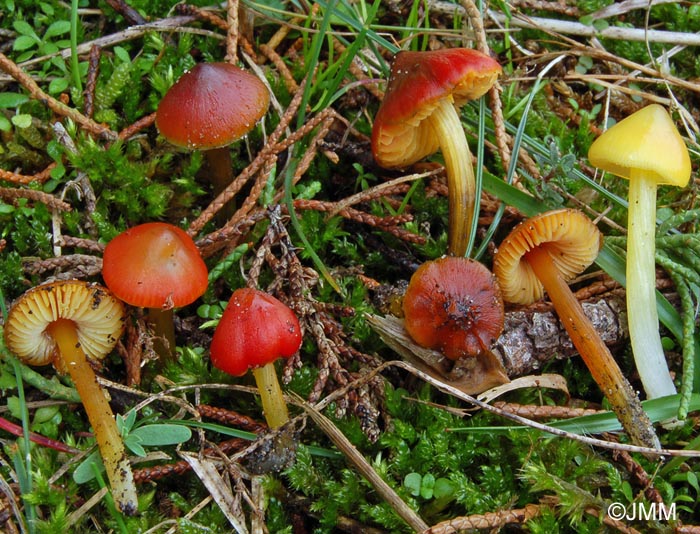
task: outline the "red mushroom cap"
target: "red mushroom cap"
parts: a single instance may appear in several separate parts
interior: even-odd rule
[[[236,66],[226,63],[205,63],[198,64],[179,78],[162,99],[157,109],[155,122],[159,132],[170,142],[181,147],[206,150],[226,146],[248,133],[267,111],[270,99],[269,92],[263,83],[254,75]]]
[[[290,308],[274,297],[260,290],[248,288],[243,288],[234,291],[215,331],[210,348],[212,364],[217,368],[234,376],[242,376],[249,368],[261,367],[281,357],[288,358],[298,350],[302,342],[301,330],[297,317]]]
[[[496,61],[484,53],[471,49],[457,48],[423,52],[401,51],[394,58],[385,96],[375,118],[372,134],[372,150],[377,163],[386,168],[399,167],[411,164],[437,151],[439,147],[439,141],[425,119],[431,115],[441,100],[451,98],[456,106],[460,106],[466,102],[483,96],[495,82],[502,69]]]
[[[444,355],[453,360],[463,357],[474,357],[489,349],[502,330],[504,323],[504,309],[500,291],[491,272],[478,261],[460,257],[447,257],[424,263],[412,276],[403,301],[404,321],[405,328],[416,343],[424,347],[440,350]]]
[[[150,308],[170,308],[184,306],[191,303],[205,292],[208,282],[208,271],[191,237],[180,228],[166,223],[155,222],[140,225],[127,230],[110,241],[104,250],[103,259],[103,277],[106,284],[117,297],[134,306]]]

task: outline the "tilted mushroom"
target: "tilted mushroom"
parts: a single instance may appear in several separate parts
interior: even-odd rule
[[[81,398],[97,442],[111,487],[114,500],[120,510],[127,515],[135,514],[138,506],[136,489],[130,464],[110,405],[88,361],[102,359],[112,350],[123,331],[123,305],[105,287],[76,280],[69,280],[43,284],[27,291],[15,302],[8,313],[4,334],[7,347],[21,360],[30,365],[54,365],[58,371],[69,374]]]
[[[179,78],[162,99],[156,112],[156,126],[165,139],[174,145],[192,150],[203,150],[208,163],[216,197],[234,180],[229,145],[246,135],[265,114],[269,108],[270,94],[264,84],[254,75],[234,65],[227,63],[199,63]]]
[[[130,305],[147,308],[150,320],[154,326],[156,352],[167,360],[173,357],[175,349],[173,309],[191,304],[205,292],[208,284],[208,270],[191,237],[181,229],[168,223],[156,222],[144,224],[128,229],[111,240],[105,248],[103,255],[103,278],[106,284],[115,295]]]
[[[627,314],[631,345],[638,372],[648,398],[656,398],[677,393],[670,376],[659,333],[659,324],[655,291],[656,287],[655,254],[657,185],[664,184],[683,187],[687,185],[692,171],[687,147],[667,112],[659,104],[652,104],[636,112],[613,126],[594,141],[590,148],[588,156],[592,165],[629,180],[628,233],[627,241],[626,288]]]
[[[210,348],[212,364],[217,368],[234,376],[242,376],[251,368],[260,394],[264,415],[270,428],[275,429],[285,424],[289,418],[287,409],[275,370],[274,362],[280,358],[288,358],[297,352],[302,342],[301,329],[297,318],[293,311],[283,303],[271,295],[259,290],[250,288],[242,288],[234,291],[215,331]]]
[[[660,449],[660,444],[650,420],[633,389],[622,373],[611,353],[585,314],[581,305],[569,288],[567,281],[585,270],[596,258],[602,243],[602,236],[596,226],[582,212],[571,209],[561,209],[544,213],[521,222],[503,241],[494,257],[494,271],[502,291],[504,301],[520,304],[530,304],[542,298],[545,290],[571,340],[626,431],[635,444]]]
[[[422,52],[400,51],[394,58],[385,96],[375,117],[372,133],[372,152],[377,163],[384,168],[398,168],[407,166],[441,150],[444,160],[448,183],[449,215],[449,255],[464,256],[475,214],[476,186],[470,151],[457,109],[467,101],[482,97],[495,82],[502,70],[500,65],[488,56],[476,50],[458,48]]]

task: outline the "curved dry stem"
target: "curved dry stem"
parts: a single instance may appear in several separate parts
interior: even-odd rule
[[[272,429],[276,429],[284,425],[289,419],[288,411],[277,376],[274,363],[269,363],[262,367],[254,368],[252,370],[261,398],[263,408],[263,412],[268,425]]]
[[[449,237],[448,254],[462,258],[466,253],[471,227],[473,223],[476,190],[476,186],[470,151],[459,116],[451,100],[443,99],[428,119],[439,140],[444,160],[448,183],[449,215]]]
[[[585,314],[581,305],[568,286],[551,260],[549,253],[544,246],[535,248],[526,254],[525,258],[543,285],[560,319],[594,379],[604,394],[624,429],[635,444],[660,449],[660,443],[650,420],[633,389],[622,373],[608,348],[602,340]]]
[[[68,371],[81,398],[99,448],[111,487],[114,500],[120,511],[127,515],[134,515],[138,507],[137,493],[130,464],[111,408],[84,353],[81,349],[74,323],[66,319],[58,319],[47,328],[58,346],[63,363]]]

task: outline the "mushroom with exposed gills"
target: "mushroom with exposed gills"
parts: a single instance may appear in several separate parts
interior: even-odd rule
[[[655,243],[657,185],[664,184],[685,187],[692,171],[687,147],[667,112],[659,104],[652,104],[638,111],[611,127],[592,143],[588,155],[591,164],[601,169],[629,180],[628,228],[626,270],[626,296],[629,333],[636,366],[648,398],[655,398],[676,394],[676,389],[670,376],[660,337],[656,300]]]
[[[560,209],[538,215],[522,222],[504,239],[494,257],[494,272],[501,288],[505,301],[522,305],[530,304],[542,298],[545,290],[574,345],[617,416],[624,429],[635,444],[659,449],[660,443],[650,420],[633,389],[622,373],[611,353],[585,314],[581,305],[569,288],[566,282],[584,270],[596,259],[602,243],[602,236],[596,226],[582,212],[571,209]]]
[[[157,109],[155,123],[162,136],[174,145],[192,150],[203,150],[208,163],[215,196],[219,195],[233,180],[233,171],[229,145],[247,134],[265,114],[269,108],[270,96],[268,89],[256,76],[234,65],[227,63],[203,63],[197,65],[180,77],[164,96]]]
[[[242,376],[251,368],[260,394],[264,415],[269,427],[274,430],[285,424],[289,419],[287,407],[276,373],[274,363],[278,358],[287,358],[296,353],[301,345],[302,337],[298,319],[292,310],[276,298],[260,290],[249,288],[242,288],[234,291],[214,333],[210,349],[212,364],[217,368],[234,376]]]
[[[175,351],[173,309],[192,303],[205,292],[208,284],[208,271],[193,240],[185,231],[169,223],[155,222],[135,226],[118,235],[106,245],[103,255],[103,278],[106,284],[116,296],[130,305],[147,308],[150,321],[153,325],[156,339],[154,344],[156,352],[166,360],[173,358]]]
[[[76,280],[67,280],[40,285],[26,292],[13,304],[7,316],[4,335],[7,347],[21,360],[30,365],[53,365],[60,372],[69,374],[81,399],[94,433],[110,484],[114,500],[120,511],[130,516],[137,512],[137,495],[131,468],[112,410],[87,359],[100,360],[112,350],[123,331],[124,306],[105,287]]]
[[[492,87],[502,70],[500,65],[490,57],[476,50],[458,48],[423,52],[401,51],[394,58],[385,96],[375,117],[372,133],[372,152],[377,163],[384,168],[401,168],[427,157],[440,149],[443,155],[448,183],[449,217],[449,254],[464,257],[474,217],[476,186],[470,151],[457,109],[467,101],[480,98]]]
[[[423,347],[440,350],[448,359],[455,360],[465,357],[475,357],[488,351],[503,330],[504,322],[504,307],[500,290],[492,273],[482,264],[472,259],[448,256],[422,264],[412,276],[402,302],[405,329],[416,343]]]

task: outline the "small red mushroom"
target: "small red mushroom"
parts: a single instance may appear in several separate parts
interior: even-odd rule
[[[474,260],[458,257],[445,257],[422,264],[412,277],[403,300],[404,324],[407,331],[416,343],[424,347],[439,350],[447,357],[454,360],[464,357],[474,357],[488,351],[503,329],[504,321],[504,307],[500,291],[491,272],[482,264]]]
[[[233,181],[232,163],[228,146],[248,133],[269,109],[270,95],[268,89],[256,76],[234,65],[227,63],[204,63],[197,65],[180,77],[164,96],[157,109],[155,123],[162,136],[172,144],[192,150],[203,150],[208,163],[215,196],[219,194]]]
[[[301,345],[302,337],[298,319],[292,310],[276,298],[260,290],[249,288],[242,288],[234,291],[215,331],[210,348],[212,364],[217,368],[234,376],[242,376],[251,368],[260,393],[264,414],[269,427],[274,429],[284,425],[289,419],[287,409],[273,363],[280,358],[287,358],[295,354]]]
[[[154,326],[156,338],[165,339],[167,347],[162,343],[155,343],[157,353],[166,358],[173,358],[175,346],[173,315],[173,308],[185,306],[193,302],[205,292],[208,282],[208,270],[191,237],[180,228],[167,223],[155,222],[140,225],[127,230],[110,241],[104,250],[103,259],[103,277],[106,284],[117,297],[131,305],[149,309],[149,318]]]

